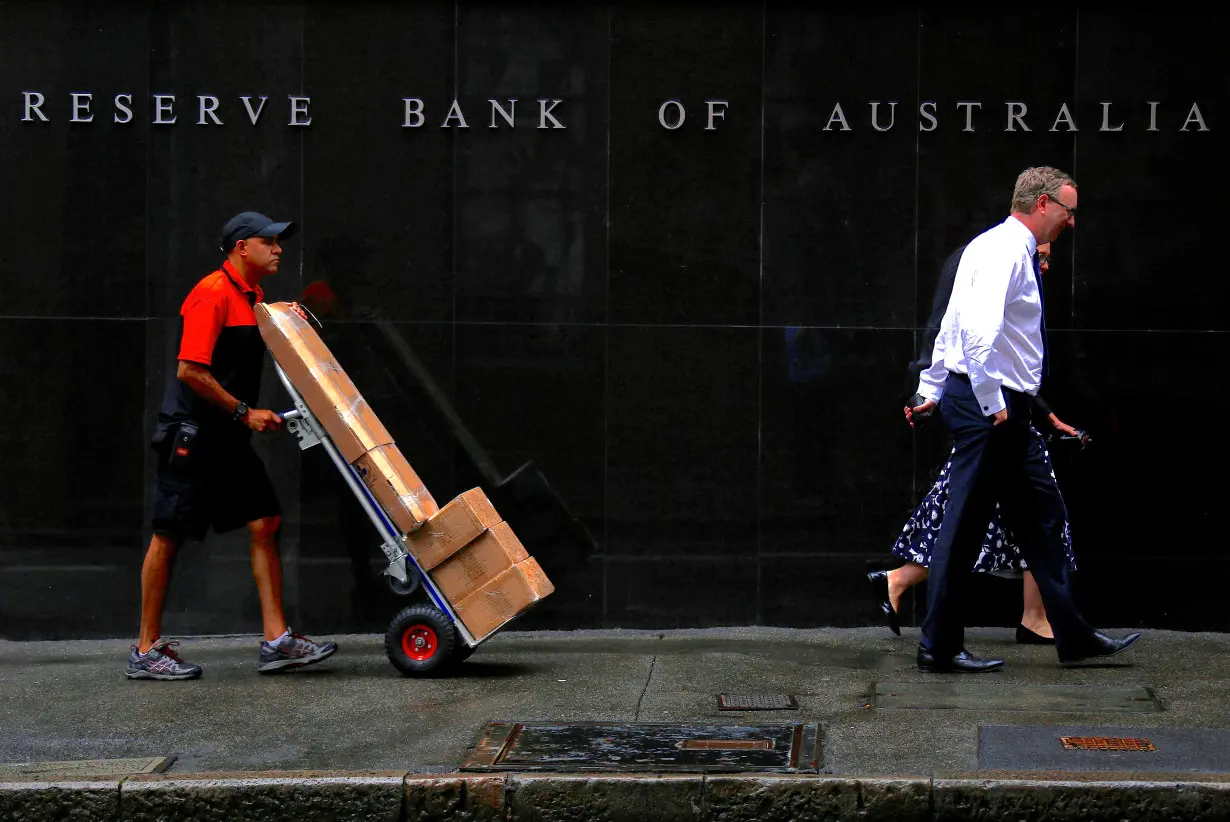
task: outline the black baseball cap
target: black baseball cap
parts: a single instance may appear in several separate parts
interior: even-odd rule
[[[228,254],[238,241],[255,237],[269,238],[278,235],[283,239],[289,238],[295,231],[295,224],[289,221],[277,222],[262,214],[250,211],[237,214],[228,220],[221,230],[220,251]]]

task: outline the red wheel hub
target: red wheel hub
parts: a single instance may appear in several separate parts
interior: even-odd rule
[[[430,626],[422,624],[416,624],[408,627],[403,634],[402,641],[402,649],[408,658],[420,662],[430,659],[436,652],[438,648],[438,642],[436,633]]]

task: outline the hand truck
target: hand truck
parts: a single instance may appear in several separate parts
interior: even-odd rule
[[[385,635],[385,650],[393,666],[406,676],[427,676],[445,672],[470,656],[482,640],[475,639],[430,577],[418,564],[408,549],[406,536],[399,531],[370,492],[355,469],[345,460],[323,426],[312,413],[282,368],[274,360],[274,367],[295,408],[281,415],[289,431],[297,437],[301,450],[321,445],[367,515],[383,541],[382,548],[388,563],[383,573],[394,593],[407,597],[421,585],[431,602],[405,607],[392,618]]]

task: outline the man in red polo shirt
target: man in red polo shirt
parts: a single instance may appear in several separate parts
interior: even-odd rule
[[[251,536],[251,563],[262,609],[264,638],[260,645],[258,672],[270,672],[295,668],[325,659],[337,649],[335,643],[317,643],[290,630],[283,614],[281,568],[277,542],[281,509],[264,466],[250,445],[251,433],[277,431],[283,420],[274,412],[251,407],[258,401],[265,348],[257,327],[253,306],[264,299],[260,281],[278,270],[282,249],[278,242],[293,234],[293,222],[276,222],[256,212],[243,212],[230,219],[222,229],[220,250],[228,256],[220,269],[203,278],[190,292],[181,309],[183,324],[177,368],[169,377],[152,446],[158,456],[157,485],[153,516],[153,536],[142,568],[142,610],[139,642],[131,648],[126,674],[131,679],[187,680],[202,675],[201,666],[181,660],[172,643],[161,637],[160,622],[176,549],[187,539],[202,539],[210,527],[220,533],[247,525]]]

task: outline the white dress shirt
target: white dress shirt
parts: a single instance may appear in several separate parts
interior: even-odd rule
[[[1037,239],[1019,220],[1011,216],[977,237],[966,247],[959,264],[951,296],[935,342],[931,367],[921,374],[918,392],[924,398],[939,402],[949,371],[967,375],[985,416],[993,415],[1006,407],[1002,388],[1036,395],[1042,379],[1043,354],[1041,297],[1033,266]]]

